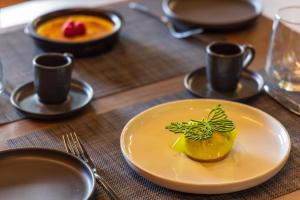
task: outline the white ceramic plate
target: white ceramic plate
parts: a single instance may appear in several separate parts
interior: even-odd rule
[[[234,102],[219,100],[182,100],[159,105],[149,109],[139,114],[129,121],[122,131],[120,140],[122,152],[127,162],[137,173],[156,184],[173,190],[191,193],[204,194],[215,194],[233,192],[249,188],[257,185],[267,180],[273,176],[283,167],[287,160],[290,152],[291,145],[289,136],[286,130],[281,123],[271,116],[264,112],[255,108],[242,104]],[[186,121],[193,119],[200,119],[207,116],[211,108],[220,103],[224,105],[227,114],[235,123],[238,130],[238,135],[234,145],[233,149],[227,157],[220,161],[209,163],[203,163],[191,160],[183,154],[175,151],[171,147],[178,135],[172,133],[164,128],[171,122]]]

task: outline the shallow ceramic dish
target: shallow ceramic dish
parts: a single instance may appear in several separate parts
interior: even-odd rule
[[[122,19],[120,15],[115,12],[111,11],[95,9],[85,8],[69,8],[71,9],[66,9],[54,11],[43,15],[35,19],[25,27],[24,31],[28,35],[33,39],[37,46],[41,48],[46,51],[57,52],[67,52],[71,53],[76,56],[86,56],[93,55],[105,52],[111,49],[115,45],[118,40],[119,35],[122,25]],[[37,33],[37,28],[42,24],[52,19],[64,16],[68,16],[70,15],[82,15],[95,16],[107,20],[113,24],[113,29],[110,34],[100,38],[87,41],[77,42],[61,41],[50,39],[46,37],[42,36]]]
[[[121,150],[128,164],[139,174],[152,182],[164,187],[178,191],[191,193],[204,194],[215,194],[233,192],[249,188],[257,185],[271,178],[283,167],[287,160],[290,152],[291,144],[288,133],[281,123],[271,116],[264,112],[255,108],[239,103],[221,100],[214,100],[206,99],[200,100],[196,99],[171,102],[159,105],[149,109],[139,114],[129,121],[123,130],[120,139]],[[179,136],[170,132],[164,128],[171,122],[186,121],[207,116],[209,110],[219,103],[223,105],[229,118],[235,122],[238,133],[233,149],[226,158],[220,161],[208,163],[195,161],[180,153],[170,147]]]
[[[247,100],[255,96],[260,93],[262,89],[264,84],[264,80],[261,75],[255,72],[248,70],[243,71],[236,90],[232,92],[220,92],[213,90],[211,86],[210,86],[206,77],[206,67],[202,67],[186,75],[184,79],[184,85],[186,89],[194,95],[200,97],[208,98],[221,99],[237,101],[242,101]]]
[[[71,82],[71,87],[66,101],[60,104],[45,104],[40,102],[35,90],[33,82],[26,83],[14,89],[11,95],[10,101],[13,106],[28,117],[36,119],[42,119],[46,120],[57,119],[68,117],[78,113],[84,109],[91,101],[93,97],[93,90],[91,86],[86,82],[73,79]]]
[[[92,171],[85,163],[71,155],[60,151],[48,149],[34,148],[19,148],[0,152],[0,199],[11,200],[21,199],[24,200],[54,200],[52,199],[59,200],[69,199],[76,200],[89,200],[93,198],[93,193],[95,189],[95,183],[93,173]]]
[[[182,24],[193,27],[193,26],[197,26],[207,30],[227,31],[241,28],[245,26],[253,24],[256,20],[262,13],[262,7],[261,3],[257,0],[233,0],[229,1],[219,0],[187,0],[183,1],[179,0],[163,0],[162,5],[163,10],[166,15],[173,23],[178,25]]]

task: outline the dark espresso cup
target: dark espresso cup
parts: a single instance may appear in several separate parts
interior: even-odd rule
[[[255,49],[248,45],[241,45],[232,43],[222,42],[213,42],[206,47],[206,73],[208,81],[210,85],[214,90],[222,92],[232,92],[236,90],[242,71],[246,69],[251,63],[255,57]]]
[[[73,69],[73,55],[66,53],[63,54],[59,53],[45,53],[37,56],[33,59],[34,75],[34,86],[39,99],[42,103],[49,104],[59,104],[64,102],[67,98],[70,89],[72,69]]]

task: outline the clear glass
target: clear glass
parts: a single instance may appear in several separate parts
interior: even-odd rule
[[[4,90],[4,77],[2,64],[0,59],[0,95]]]
[[[4,78],[3,67],[1,61],[1,57],[0,60],[0,95],[4,90]],[[2,23],[2,16],[1,7],[0,9],[0,32],[1,34]],[[1,35],[0,36],[1,38]]]
[[[267,60],[266,67],[266,72],[272,83],[277,85],[281,88],[287,91],[298,92],[300,91],[300,6],[298,7],[289,7],[281,8],[274,18],[271,38]]]

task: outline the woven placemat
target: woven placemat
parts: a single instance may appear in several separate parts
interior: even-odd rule
[[[109,6],[108,8],[116,11],[122,15],[124,19],[124,26],[121,32],[120,41],[111,52],[102,55],[86,58],[76,59],[75,64],[74,77],[80,79],[84,80],[91,84],[95,92],[95,98],[104,96],[136,87],[166,79],[189,72],[204,64],[204,45],[197,41],[183,40],[176,39],[171,36],[165,26],[159,22],[149,17],[128,8],[127,3],[120,3]],[[31,63],[33,57],[41,52],[33,43],[33,41],[20,28],[0,35],[0,57],[3,64],[7,81],[14,87],[20,84],[33,80],[33,75]],[[0,111],[0,123],[10,122],[14,118],[7,118],[4,116],[14,116],[15,121],[23,116],[8,113],[15,112],[8,102],[5,105],[1,104]],[[161,12],[161,0],[145,1],[145,4],[152,10]]]
[[[1,94],[0,95],[0,125],[3,124],[11,122],[25,118],[25,116],[19,112],[18,112],[12,107],[10,103],[10,99],[8,95],[3,93]]]
[[[184,199],[225,200],[269,200],[294,191],[300,188],[300,144],[299,129],[300,131],[299,117],[292,114],[284,109],[265,95],[261,95],[249,103],[278,118],[289,131],[292,141],[292,151],[289,160],[283,169],[274,177],[265,183],[251,189],[235,193],[220,195],[195,195],[171,191],[155,185],[145,179],[137,174],[128,166],[123,157],[120,148],[119,138],[122,129],[129,119],[130,119],[138,113],[150,107],[160,103],[179,99],[192,98],[187,92],[183,92],[164,97],[148,102],[116,110],[77,122],[68,123],[49,129],[32,133],[28,135],[7,141],[10,148],[29,147],[44,147],[55,148],[63,150],[63,145],[61,141],[61,135],[71,131],[75,131],[79,134],[99,169],[103,175],[116,190],[123,199],[152,199],[174,199],[180,200]],[[99,187],[98,189],[98,199],[105,198]]]

